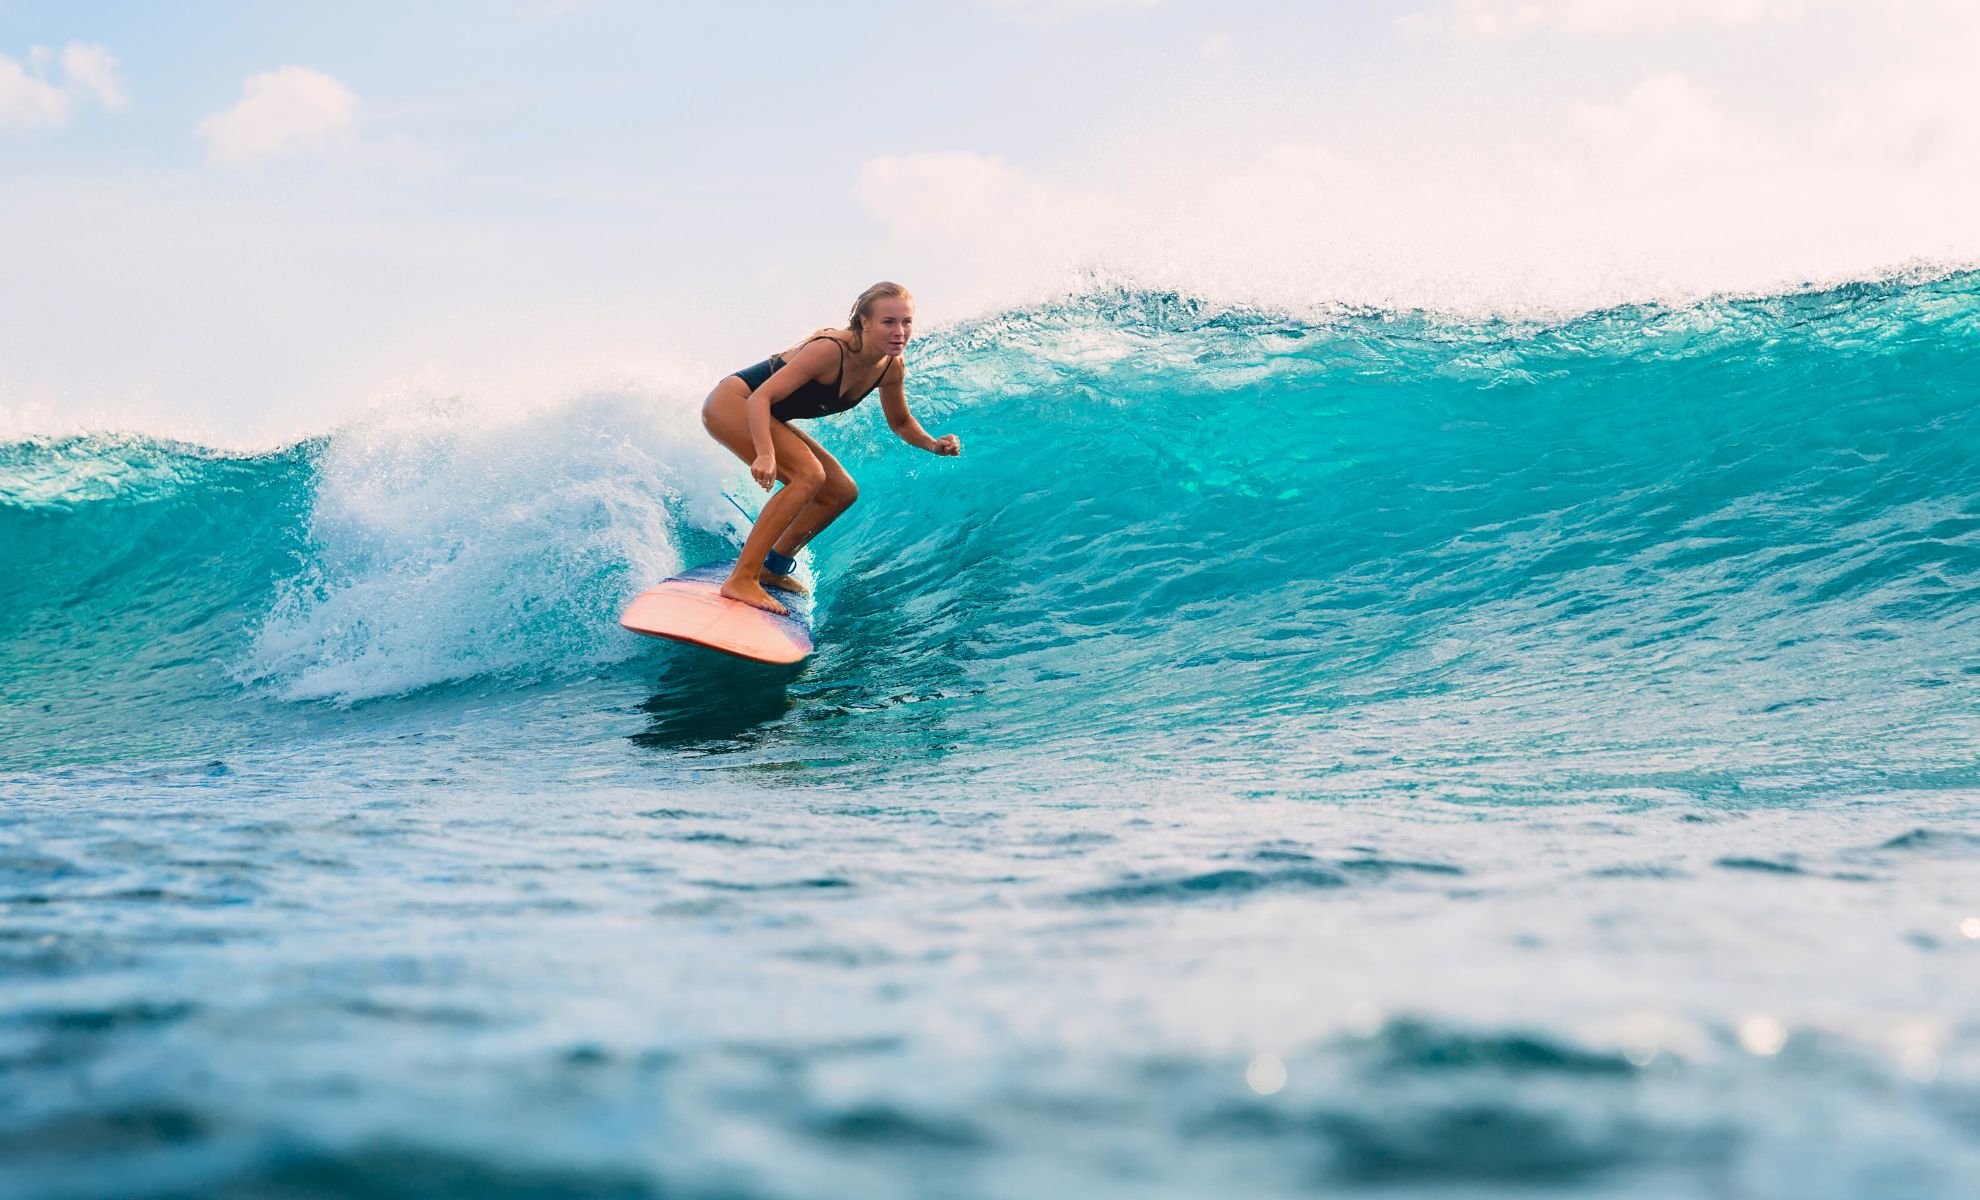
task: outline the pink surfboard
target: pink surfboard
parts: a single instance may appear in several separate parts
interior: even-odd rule
[[[720,595],[719,590],[734,563],[710,563],[666,580],[637,596],[621,614],[620,625],[636,633],[684,642],[767,663],[794,663],[808,656],[813,649],[809,618],[809,597],[778,588],[768,589],[774,597],[792,611],[781,616]]]

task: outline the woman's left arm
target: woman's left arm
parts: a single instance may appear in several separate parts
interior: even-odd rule
[[[939,438],[931,437],[922,427],[908,409],[905,394],[905,361],[897,360],[898,370],[889,372],[880,389],[881,402],[890,429],[902,440],[918,448],[943,456],[959,456],[961,452],[960,438],[952,434]]]

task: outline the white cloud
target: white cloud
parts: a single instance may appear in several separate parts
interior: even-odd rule
[[[925,281],[965,311],[997,298],[1019,299],[1071,268],[1107,261],[1125,245],[1117,239],[1146,233],[1118,192],[1101,193],[1099,181],[1058,179],[1021,169],[999,156],[961,150],[875,158],[864,163],[854,195],[863,208],[885,227],[886,235],[874,256],[889,263],[890,277]]]
[[[67,119],[70,98],[61,88],[24,69],[19,61],[0,54],[0,124],[31,125],[58,125]]]
[[[1407,33],[1441,35],[1480,40],[1506,40],[1542,30],[1597,36],[1618,36],[1699,28],[1735,29],[1795,18],[1807,12],[1806,0],[1452,0],[1441,13],[1415,12],[1398,19],[1400,27]]]
[[[1818,133],[1819,147],[1843,161],[1863,161],[1884,167],[1911,169],[1980,162],[1980,125],[1971,114],[1980,113],[1980,82],[1967,70],[1921,72],[1885,83],[1879,90],[1854,90],[1843,97],[1839,110]]]
[[[48,47],[36,46],[30,50],[27,64],[0,53],[0,125],[51,126],[66,124],[80,101],[92,100],[111,111],[123,108],[126,100],[117,75],[118,60],[102,45],[71,42],[59,55],[60,80],[51,79],[49,68],[58,58]]]
[[[876,157],[863,164],[856,194],[863,207],[898,236],[911,238],[963,236],[996,241],[1032,238],[1064,224],[1069,218],[1089,212],[1092,206],[1084,196],[1030,177],[999,156],[962,151]]]
[[[334,77],[305,67],[286,66],[274,71],[253,75],[246,81],[244,98],[226,111],[207,117],[199,126],[199,134],[207,140],[210,158],[219,162],[244,163],[271,156],[321,149],[353,129],[360,106],[356,95]]]
[[[1980,230],[1967,199],[1980,187],[1980,88],[1950,63],[1945,70],[1868,78],[1812,96],[1806,108],[1755,103],[1745,81],[1685,70],[1651,73],[1580,101],[1558,94],[1545,112],[1524,121],[1472,122],[1373,136],[1347,122],[1312,121],[1313,139],[1235,141],[1227,114],[1205,113],[1202,126],[1176,125],[1054,170],[967,151],[871,160],[861,175],[858,198],[890,231],[882,256],[925,295],[1003,302],[1088,264],[1122,269],[1143,282],[1277,304],[1316,300],[1461,309],[1538,306],[1548,311],[1873,273],[1910,257],[1959,262],[1980,254]]]
[[[116,111],[125,108],[126,98],[117,75],[118,60],[101,44],[71,43],[63,51],[61,64],[73,87],[93,96],[105,109]]]
[[[1200,58],[1210,62],[1225,62],[1230,60],[1235,50],[1235,42],[1229,35],[1220,33],[1207,38],[1199,48]]]
[[[1743,150],[1751,149],[1754,140],[1725,114],[1703,87],[1682,74],[1662,73],[1638,82],[1614,105],[1583,104],[1575,109],[1576,123],[1595,140],[1596,149],[1630,176],[1639,177],[1662,171],[1725,162]]]

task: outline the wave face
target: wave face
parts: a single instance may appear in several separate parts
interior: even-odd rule
[[[918,367],[942,385],[936,405],[978,456],[967,473],[913,462],[837,543],[843,580],[831,598],[832,640],[910,656],[929,678],[956,671],[1000,695],[995,735],[1021,742],[1187,730],[1194,742],[1273,759],[1275,776],[1402,740],[1474,762],[1508,756],[1737,761],[1820,763],[1824,771],[1952,766],[1969,755],[1980,575],[1980,348],[1974,277],[1691,307],[1614,310],[1553,327],[1455,326],[1401,313],[1352,313],[1318,324],[1206,309],[1166,296],[1105,295],[1003,317],[945,339]]]
[[[9,565],[0,582],[0,618],[9,634],[0,644],[0,684],[15,715],[0,735],[0,761],[55,762],[174,752],[182,747],[168,727],[184,717],[216,719],[234,685],[230,669],[242,650],[240,630],[266,612],[272,579],[287,568],[310,503],[313,452],[306,445],[259,457],[227,455],[194,447],[118,437],[22,442],[0,447],[0,558]]]
[[[1105,761],[1125,740],[1235,770],[1321,773],[1404,734],[1454,760],[1637,759],[1820,763],[1826,771],[1948,768],[1971,759],[1980,569],[1980,278],[1965,275],[1683,308],[1619,308],[1556,325],[1456,324],[1405,312],[1344,312],[1313,319],[1209,307],[1179,296],[1106,290],[1014,312],[924,339],[914,358],[913,397],[926,425],[964,437],[968,457],[951,463],[892,444],[873,406],[818,430],[863,481],[863,499],[815,548],[821,652],[805,676],[855,710],[933,698],[976,750],[1055,750]],[[201,747],[308,708],[646,668],[676,651],[622,635],[611,619],[628,595],[687,561],[722,554],[739,475],[678,402],[605,396],[498,424],[446,407],[375,421],[277,452],[247,457],[126,437],[19,442],[0,453],[0,551],[20,567],[0,589],[0,682],[26,703],[4,750],[16,765]]]

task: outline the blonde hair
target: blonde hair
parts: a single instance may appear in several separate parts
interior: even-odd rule
[[[854,302],[849,312],[847,328],[853,333],[853,341],[848,348],[856,352],[863,348],[863,326],[873,307],[880,299],[894,297],[912,298],[912,294],[901,284],[890,281],[881,281],[864,290]],[[837,331],[833,329],[819,329],[786,350],[782,357],[787,359],[804,344],[820,336],[836,336]]]

